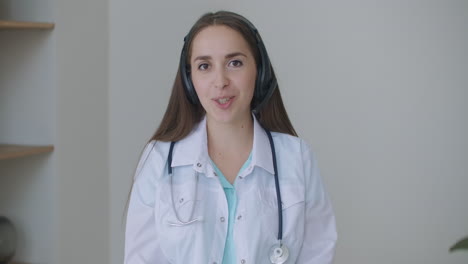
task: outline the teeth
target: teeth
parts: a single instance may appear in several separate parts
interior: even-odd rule
[[[224,104],[229,101],[230,101],[230,98],[222,98],[217,100],[220,104]]]

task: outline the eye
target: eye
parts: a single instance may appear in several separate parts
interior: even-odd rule
[[[229,66],[237,67],[241,67],[243,65],[242,61],[238,60],[233,60],[229,62]]]
[[[208,69],[209,65],[207,63],[203,63],[199,65],[198,64],[198,69],[203,71]]]

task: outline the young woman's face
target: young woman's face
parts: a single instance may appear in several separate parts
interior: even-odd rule
[[[256,73],[256,63],[248,44],[240,33],[226,26],[208,26],[198,33],[193,40],[190,60],[192,81],[201,103],[206,112],[209,122],[216,122],[236,124],[251,119],[251,114],[250,105],[252,100],[255,87]]]

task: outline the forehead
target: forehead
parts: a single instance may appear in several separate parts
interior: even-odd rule
[[[242,35],[237,31],[227,26],[221,25],[216,25],[214,26],[209,26],[203,29],[197,34],[193,40],[191,50],[192,58],[196,56],[223,56],[230,53],[235,52],[242,52],[250,56],[252,56],[249,45]]]

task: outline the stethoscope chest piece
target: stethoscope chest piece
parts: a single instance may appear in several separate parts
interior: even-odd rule
[[[279,246],[277,245],[273,246],[270,251],[270,257],[271,263],[276,264],[281,264],[285,263],[289,256],[289,251],[287,247],[283,244]]]

